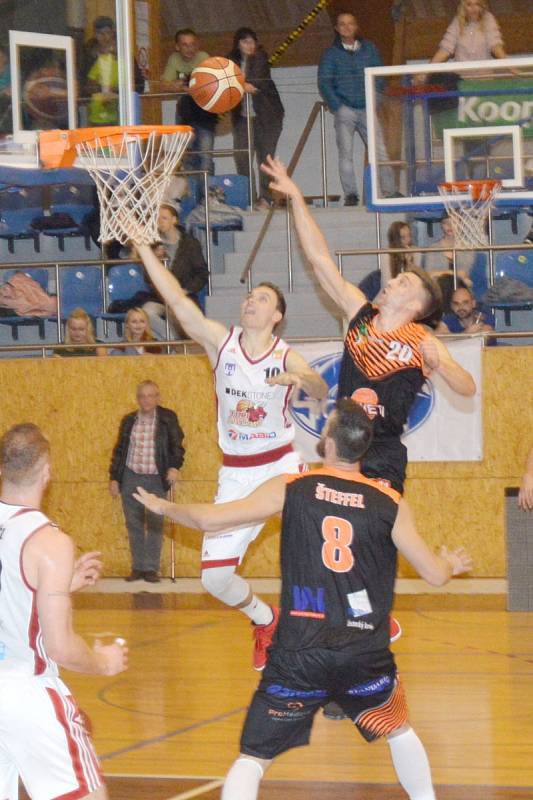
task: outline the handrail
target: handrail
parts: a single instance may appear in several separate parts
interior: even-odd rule
[[[318,101],[314,103],[304,128],[289,163],[287,170],[288,175],[291,176],[298,162],[309,137],[311,131],[318,115],[321,114],[321,121],[324,126],[324,113],[325,103]],[[242,273],[240,279],[241,285],[248,281],[248,288],[251,288],[251,268],[265,237],[276,209],[274,205],[269,209]],[[325,163],[325,141],[324,134],[322,134],[322,168],[323,180],[324,202],[327,206],[327,181]],[[291,254],[290,249],[288,254],[289,264],[289,283],[292,287],[292,271]],[[287,215],[289,219],[287,223],[290,227],[290,204],[287,202]]]
[[[473,334],[464,333],[458,334],[436,334],[437,338],[445,340],[458,340],[478,338],[488,339],[522,339],[533,338],[533,330],[527,331],[501,332],[497,331],[484,331]],[[45,344],[32,344],[0,345],[0,353],[7,352],[28,352],[41,351],[41,358],[53,358],[57,351],[72,349],[73,345],[49,343]],[[195,342],[191,340],[176,340],[168,339],[151,342],[143,342],[142,346],[147,348],[152,347],[182,348],[180,355],[205,355],[203,349]],[[290,344],[329,342],[342,344],[344,340],[340,337],[289,337],[285,340]],[[99,341],[94,344],[76,345],[76,349],[93,349],[97,347],[103,349],[125,349],[135,345],[131,342],[103,342]]]

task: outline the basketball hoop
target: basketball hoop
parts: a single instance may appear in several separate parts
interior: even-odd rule
[[[100,241],[117,240],[125,245],[132,237],[132,230],[139,244],[151,244],[160,238],[158,231],[158,216],[164,193],[193,134],[190,126],[119,126],[58,131],[41,132],[39,141],[41,159],[45,166],[66,166],[75,164],[87,170],[95,182],[100,204]]]
[[[487,244],[486,222],[490,209],[501,186],[501,181],[487,180],[473,180],[445,182],[439,185],[439,190],[452,226],[457,244],[469,247],[480,247]]]

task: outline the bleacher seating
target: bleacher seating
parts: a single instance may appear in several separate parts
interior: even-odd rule
[[[45,339],[45,319],[41,317],[35,317],[14,315],[6,316],[0,317],[0,325],[5,325],[11,328],[12,339],[16,341],[19,339],[19,327],[37,327],[41,341]],[[23,272],[38,283],[44,291],[48,291],[49,274],[47,268],[25,268]],[[3,272],[3,282],[9,282],[10,278],[19,270],[14,269]]]

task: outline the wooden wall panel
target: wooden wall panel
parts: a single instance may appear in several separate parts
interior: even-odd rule
[[[220,458],[216,443],[214,399],[210,367],[205,356],[161,356],[3,361],[0,377],[2,405],[0,430],[28,419],[40,425],[52,442],[54,480],[44,502],[47,513],[73,536],[80,550],[96,548],[103,550],[108,575],[125,574],[129,569],[129,553],[120,502],[112,500],[107,491],[109,461],[122,415],[135,408],[135,388],[142,379],[153,379],[161,386],[162,404],[176,410],[185,433],[186,459],[175,495],[180,501],[209,501],[214,495]],[[419,528],[433,547],[446,541],[451,545],[465,544],[474,552],[476,576],[503,576],[505,572],[504,521],[504,487],[518,485],[526,455],[533,441],[533,347],[501,347],[484,351],[484,428],[485,454],[482,462],[411,464],[406,495],[413,507]],[[272,520],[261,537],[250,547],[244,573],[255,577],[278,575],[278,521]],[[201,535],[176,527],[178,576],[198,575]],[[169,548],[166,544],[162,570],[168,575]],[[401,567],[401,575],[414,574],[405,564]]]

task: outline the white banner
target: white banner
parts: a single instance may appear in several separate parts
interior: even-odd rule
[[[448,341],[446,345],[454,359],[470,372],[478,388],[474,397],[464,397],[454,393],[438,375],[432,376],[423,386],[412,408],[402,439],[407,448],[409,461],[475,461],[483,458],[481,384],[481,361],[482,341],[480,337],[466,340]],[[336,403],[338,378],[343,347],[339,342],[319,343],[298,345],[297,349],[329,385],[328,400],[321,404],[311,399],[302,391],[294,399],[290,409],[296,428],[296,446],[306,461],[317,461],[316,446],[326,418]]]

